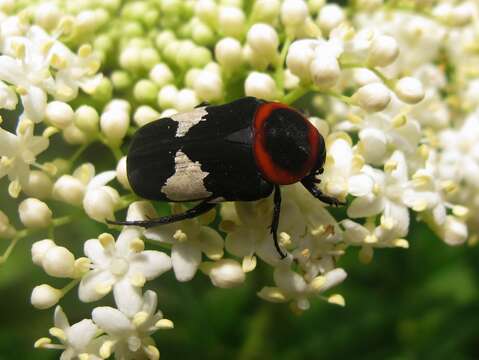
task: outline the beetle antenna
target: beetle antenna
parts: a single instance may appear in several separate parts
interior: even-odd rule
[[[187,219],[195,218],[196,217],[207,212],[216,206],[216,204],[207,202],[209,200],[205,200],[194,207],[190,209],[183,213],[178,214],[174,214],[162,217],[145,220],[129,221],[117,221],[105,220],[109,224],[116,225],[137,226],[147,228],[153,227],[154,226],[168,224]]]

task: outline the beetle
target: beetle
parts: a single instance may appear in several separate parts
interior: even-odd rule
[[[150,227],[196,217],[215,207],[217,203],[224,201],[253,201],[268,197],[274,190],[274,204],[272,220],[270,228],[276,249],[282,258],[286,256],[280,247],[277,236],[281,204],[281,193],[280,186],[300,182],[316,198],[327,204],[336,206],[343,204],[335,198],[323,194],[315,185],[321,181],[315,177],[322,174],[326,155],[326,149],[323,137],[311,123],[298,111],[282,103],[266,101],[253,97],[244,97],[226,104],[214,106],[200,105],[191,111],[177,114],[148,123],[136,132],[131,142],[127,156],[127,177],[134,192],[145,199],[173,202],[202,201],[199,204],[183,213],[139,221],[107,221],[111,224]]]

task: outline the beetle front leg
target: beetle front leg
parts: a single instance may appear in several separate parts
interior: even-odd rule
[[[306,189],[316,198],[325,203],[329,205],[335,206],[344,205],[347,203],[343,202],[342,202],[336,198],[323,194],[321,190],[317,188],[314,184],[315,183],[314,178],[311,178],[307,177],[309,178],[304,178],[301,182]]]
[[[183,213],[178,214],[174,214],[162,217],[145,220],[131,221],[113,221],[109,220],[105,221],[109,224],[116,225],[138,226],[140,227],[149,228],[158,225],[168,224],[187,219],[191,219],[196,217],[207,212],[216,206],[216,204],[204,201],[199,204]]]
[[[271,229],[271,233],[273,236],[274,244],[277,251],[280,255],[281,259],[285,259],[286,255],[281,248],[278,241],[277,230],[278,230],[280,213],[281,207],[281,193],[279,185],[275,185],[274,199],[273,220],[272,218]]]

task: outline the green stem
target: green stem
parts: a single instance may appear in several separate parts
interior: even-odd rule
[[[269,305],[260,305],[262,306],[258,309],[249,323],[250,324],[247,332],[248,336],[243,344],[238,357],[239,360],[250,360],[257,359],[259,354],[263,351],[265,346],[264,339],[267,338],[266,333],[268,329],[268,325],[270,321],[271,315],[271,309]]]
[[[69,292],[71,290],[79,283],[81,279],[77,279],[73,280],[64,287],[61,290],[63,294],[63,296]]]
[[[308,92],[308,89],[303,87],[299,87],[290,92],[283,97],[282,102],[289,105],[293,103],[303,96]]]
[[[278,63],[276,68],[275,75],[276,80],[278,87],[283,93],[284,89],[284,65],[288,50],[292,40],[291,39],[290,37],[286,37],[286,39],[283,45],[280,55]]]
[[[21,237],[17,235],[17,236],[12,239],[11,242],[1,257],[0,255],[0,265],[5,263],[15,247]]]
[[[77,160],[90,144],[91,143],[87,143],[82,145],[72,154],[72,155],[69,160],[70,164],[72,164]]]

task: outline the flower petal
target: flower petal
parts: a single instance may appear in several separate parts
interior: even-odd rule
[[[67,338],[70,345],[80,352],[84,351],[91,341],[95,336],[99,328],[89,319],[84,319],[77,323],[72,325],[66,332]]]
[[[107,252],[98,239],[89,239],[84,244],[84,252],[87,257],[96,265],[104,266],[108,266],[111,260],[111,255]]]
[[[357,197],[365,196],[371,193],[374,185],[374,182],[371,177],[365,174],[357,174],[359,175],[354,175],[349,178],[349,183],[348,185],[350,194]]]
[[[383,210],[384,206],[384,198],[381,196],[376,197],[371,194],[366,196],[360,197],[353,200],[347,211],[348,216],[351,218],[369,217],[378,214]]]
[[[165,272],[171,269],[172,265],[172,261],[168,255],[162,252],[158,251],[148,250],[135,254],[130,257],[130,269],[131,273],[138,272],[145,276],[146,280],[151,280],[159,276]]]
[[[254,254],[255,248],[256,239],[258,236],[258,231],[251,227],[239,226],[234,230],[227,234],[225,241],[225,247],[228,252],[239,257],[248,256]]]
[[[135,286],[131,283],[129,278],[126,276],[118,282],[117,281],[113,287],[113,291],[115,302],[119,310],[127,316],[131,317],[135,314],[141,310],[142,303],[142,299],[141,288]]]
[[[65,331],[66,329],[70,327],[68,319],[65,314],[61,306],[57,306],[55,309],[54,316],[54,323],[55,327],[59,328]]]
[[[222,258],[223,254],[224,241],[220,234],[215,230],[211,228],[206,226],[202,226],[198,237],[200,244],[201,249],[205,254],[207,256],[211,259],[216,260]]]
[[[187,281],[191,280],[194,276],[196,272],[201,261],[201,251],[198,247],[191,244],[187,242],[183,243],[177,243],[173,245],[171,254],[171,258],[174,271],[176,277],[178,281]]]
[[[88,183],[87,190],[88,191],[92,189],[98,188],[105,185],[116,177],[116,171],[112,170],[110,171],[106,171],[101,173],[97,175]]]
[[[121,255],[126,256],[132,252],[130,248],[131,242],[141,236],[142,229],[138,227],[125,226],[119,235],[115,244],[116,252]]]
[[[92,314],[92,318],[95,323],[102,329],[109,334],[120,337],[127,335],[130,332],[134,330],[134,328],[129,319],[120,311],[114,308],[104,306],[93,309]]]
[[[30,86],[27,91],[26,95],[21,96],[24,112],[21,118],[25,117],[31,120],[36,123],[38,123],[42,121],[44,117],[46,109],[47,103],[47,96],[45,92],[40,88],[36,86]]]
[[[115,280],[110,272],[98,269],[89,272],[83,277],[79,285],[79,297],[81,301],[86,302],[92,302],[100,299],[106,295],[105,293],[97,291],[97,286],[113,285]]]

